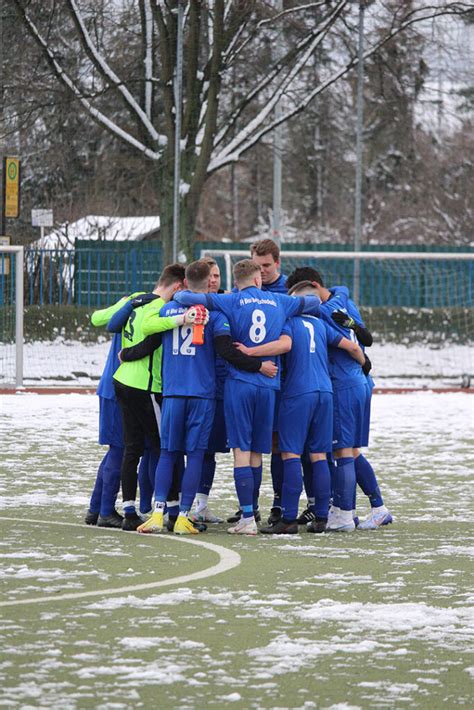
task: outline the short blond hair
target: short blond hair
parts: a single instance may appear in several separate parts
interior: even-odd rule
[[[237,285],[240,285],[250,281],[255,273],[261,273],[259,265],[254,262],[250,259],[245,259],[238,262],[234,265],[233,270],[234,279]]]

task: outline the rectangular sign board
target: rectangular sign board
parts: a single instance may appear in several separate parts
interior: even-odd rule
[[[4,214],[5,218],[18,218],[20,214],[20,159],[11,157],[5,157],[4,162]]]
[[[37,227],[53,227],[53,209],[32,209],[31,214],[32,226]]]

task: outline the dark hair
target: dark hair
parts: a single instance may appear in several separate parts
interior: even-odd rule
[[[185,276],[185,269],[183,265],[176,263],[168,265],[164,268],[156,285],[155,288],[160,286],[165,287],[169,286],[175,283],[179,282],[183,283]]]
[[[291,272],[287,278],[286,285],[289,290],[296,284],[302,281],[316,282],[322,286],[324,286],[322,275],[314,268],[309,266],[302,267],[298,267]]]
[[[311,290],[316,292],[317,290],[311,281],[307,280],[306,280],[295,283],[288,291],[288,295],[292,295],[300,292],[303,290]]]
[[[261,256],[272,255],[275,261],[280,261],[280,250],[277,244],[273,240],[266,238],[268,239],[263,239],[256,242],[251,245],[251,254],[254,255]]]
[[[204,260],[198,260],[193,262],[186,267],[185,275],[189,286],[196,288],[207,286],[211,268],[209,264]]]

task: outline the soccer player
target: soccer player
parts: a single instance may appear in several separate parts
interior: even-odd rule
[[[225,379],[227,375],[227,365],[225,360],[217,353],[216,358],[216,406],[214,419],[209,439],[208,448],[204,456],[200,482],[197,490],[195,514],[193,518],[195,522],[210,523],[221,523],[222,519],[215,515],[209,508],[209,497],[214,479],[216,467],[216,452],[228,453],[227,440],[223,400]],[[222,293],[220,269],[215,260],[210,257],[205,257],[201,260],[210,266],[208,293]]]
[[[113,335],[106,363],[97,390],[99,398],[99,444],[109,446],[108,450],[101,462],[97,474],[87,513],[85,517],[85,523],[102,527],[121,527],[123,518],[115,509],[115,504],[120,485],[120,469],[124,449],[121,416],[115,396],[112,377],[119,364],[117,356],[121,346],[119,335]],[[91,317],[92,324],[97,327],[107,325],[111,315],[122,307],[125,299],[120,299],[120,301],[107,309],[101,309],[94,312]]]
[[[275,393],[280,384],[279,372],[274,379],[268,379],[257,372],[244,372],[230,364],[224,392],[224,406],[229,447],[233,449],[234,463],[234,478],[242,516],[235,526],[228,529],[231,534],[254,535],[258,533],[254,514],[258,507],[258,499],[262,475],[262,454],[271,452],[271,447]],[[234,280],[239,291],[231,294],[209,294],[199,297],[183,292],[176,294],[175,299],[183,305],[191,305],[193,301],[222,312],[227,316],[233,339],[247,346],[251,346],[278,340],[287,318],[308,311],[318,313],[319,299],[310,297],[296,299],[285,295],[261,291],[262,279],[260,266],[247,258],[234,265]]]
[[[354,449],[354,458],[357,483],[369,500],[372,512],[357,526],[361,529],[376,529],[381,526],[389,524],[393,521],[392,515],[385,505],[375,473],[368,459],[364,456],[359,447]],[[332,313],[332,318],[341,325],[353,331],[363,346],[368,347],[372,344],[372,337],[365,327],[360,314],[354,302],[348,297],[347,306],[347,312],[340,311]],[[371,400],[374,386],[373,378],[366,371],[366,400],[361,447],[368,447],[369,443]],[[338,290],[348,296],[350,291],[344,286],[331,287],[331,292],[337,293]],[[354,499],[353,509],[355,512],[356,506]]]
[[[135,530],[143,521],[137,513],[135,503],[137,484],[137,468],[140,457],[144,452],[145,437],[155,458],[160,457],[160,437],[157,419],[160,415],[161,393],[161,351],[156,351],[146,358],[130,362],[123,362],[114,375],[114,388],[122,413],[125,448],[121,468],[121,479],[124,515],[122,530]],[[144,338],[142,323],[147,309],[158,302],[162,307],[184,283],[184,268],[177,263],[165,267],[152,293],[137,297],[127,304],[110,319],[108,328],[114,331],[124,318],[124,311],[129,307],[129,315],[125,325],[122,329],[122,350],[141,342]],[[159,326],[162,330],[175,328],[185,322],[190,316],[184,313],[177,317],[169,317],[160,320]]]
[[[367,394],[367,384],[363,369],[344,352],[330,347],[330,371],[334,393],[334,407],[333,454],[337,465],[332,469],[333,479],[334,499],[326,529],[336,531],[349,532],[355,529],[352,510],[355,495],[356,477],[354,457],[355,451],[361,446],[364,439],[364,423]],[[347,312],[348,300],[347,294],[341,290],[334,292],[324,286],[323,280],[318,271],[309,267],[294,270],[288,279],[288,286],[292,286],[303,278],[311,281],[321,299],[320,316],[331,324],[345,336],[350,338],[352,331],[331,318],[335,311]],[[370,363],[366,357],[366,364]]]
[[[301,455],[307,450],[311,464],[315,518],[309,527],[310,531],[320,533],[326,530],[331,490],[330,473],[326,453],[332,447],[333,407],[332,385],[329,374],[328,346],[342,349],[362,365],[364,361],[364,355],[358,344],[343,336],[323,320],[309,316],[299,316],[290,319],[282,333],[290,338],[292,346],[287,355],[285,364],[286,376],[282,388],[278,425],[279,443],[283,461],[282,517],[267,528],[263,528],[262,532],[272,534],[298,533],[297,513],[302,486]],[[295,285],[290,293],[296,295],[314,295],[315,290],[309,281]]]
[[[181,451],[186,453],[186,465],[181,484],[180,512],[173,531],[178,534],[195,534],[199,531],[188,518],[201,476],[202,464],[214,418],[216,385],[215,358],[216,351],[226,359],[231,358],[235,366],[247,367],[253,373],[273,371],[274,365],[254,361],[233,348],[229,324],[222,313],[213,312],[206,327],[204,342],[200,344],[193,344],[193,327],[186,326],[163,334],[163,400],[162,423],[162,450],[156,473],[155,494],[155,511],[149,520],[137,529],[142,533],[153,533],[162,531],[165,504],[168,491],[170,487],[174,462]],[[186,270],[186,282],[189,289],[185,294],[191,303],[203,301],[208,290],[210,267],[202,260],[189,265]],[[185,308],[172,301],[161,310],[161,316],[174,317],[185,312]],[[229,347],[233,354],[229,355]]]
[[[277,293],[287,294],[286,277],[280,273],[280,250],[277,244],[272,240],[267,238],[254,242],[251,246],[251,257],[254,262],[259,265],[262,275],[262,290]]]

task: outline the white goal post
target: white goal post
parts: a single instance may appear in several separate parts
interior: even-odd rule
[[[280,259],[291,258],[301,260],[306,258],[315,259],[339,259],[356,261],[361,260],[439,260],[474,260],[474,253],[453,252],[394,252],[390,251],[376,252],[336,251],[302,251],[281,249],[280,254]],[[226,274],[225,278],[226,290],[232,290],[232,257],[238,257],[242,259],[251,257],[250,250],[241,250],[211,249],[207,248],[200,251],[200,257],[220,257],[224,259]]]
[[[13,350],[15,363],[10,376],[8,372],[2,372],[3,377],[6,384],[13,384],[17,387],[22,387],[23,383],[23,351],[24,329],[24,248],[21,246],[0,246],[0,278],[3,284],[6,280],[6,275],[10,278],[15,278],[14,293],[15,329],[11,334],[11,338],[15,340]],[[7,289],[2,289],[3,301],[0,305],[0,310],[13,307],[13,304],[8,302],[4,292]],[[11,255],[15,258],[14,268],[10,268],[8,256]],[[0,340],[3,341],[8,334],[4,332],[0,332]]]

